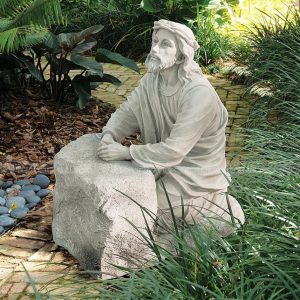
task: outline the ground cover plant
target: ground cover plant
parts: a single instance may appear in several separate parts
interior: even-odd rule
[[[144,237],[156,255],[156,267],[146,269],[136,272],[129,270],[130,277],[101,282],[91,282],[87,284],[83,281],[61,280],[58,284],[73,288],[73,293],[60,296],[71,299],[83,297],[97,297],[101,299],[269,299],[298,299],[300,294],[299,282],[300,278],[300,217],[299,160],[300,154],[299,107],[300,103],[299,82],[300,67],[298,54],[300,50],[299,35],[299,12],[295,12],[294,19],[276,27],[279,31],[271,27],[259,27],[250,34],[253,44],[253,62],[255,74],[266,74],[261,84],[267,81],[269,90],[268,94],[262,94],[254,103],[246,127],[244,154],[240,159],[240,164],[229,169],[233,180],[228,192],[240,201],[247,217],[246,222],[236,233],[224,240],[216,235],[206,235],[198,231],[190,233],[195,244],[193,248],[181,235],[174,224],[174,232],[176,255],[160,247],[149,237]],[[270,109],[268,102],[273,99],[276,103]],[[274,112],[275,107],[275,113],[270,120],[270,111]],[[264,50],[269,51],[270,55],[266,57]],[[252,62],[250,58],[248,62],[250,70]],[[54,291],[49,291],[48,295],[54,294]],[[260,45],[267,45],[263,49]],[[273,66],[266,69],[266,65]],[[258,56],[261,60],[259,65]]]

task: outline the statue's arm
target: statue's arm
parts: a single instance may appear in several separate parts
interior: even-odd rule
[[[133,112],[132,105],[137,105],[138,97],[138,88],[136,88],[131,95],[127,97],[127,101],[123,102],[120,106],[111,116],[106,125],[102,128],[102,132],[98,137],[103,138],[107,136],[112,137],[116,141],[120,143],[124,137],[128,136],[135,133],[139,128],[138,122],[136,117]]]
[[[214,118],[217,111],[217,104],[211,91],[206,87],[202,87],[191,90],[182,102],[177,118],[176,122],[173,127],[169,136],[166,140],[155,144],[137,145],[130,145],[130,153],[133,160],[140,166],[144,168],[163,169],[178,165],[191,150],[199,140]]]

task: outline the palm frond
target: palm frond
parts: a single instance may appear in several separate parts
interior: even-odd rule
[[[33,46],[33,45],[42,41],[47,31],[47,27],[53,24],[59,24],[64,23],[59,0],[1,0],[0,5],[0,52],[5,52],[9,53],[19,49]]]
[[[62,23],[63,21],[59,0],[36,0],[28,6],[20,13],[13,19],[11,21],[4,30],[10,29],[16,27],[33,24],[43,26],[49,26],[54,23]]]
[[[31,4],[33,0],[1,0],[0,3],[0,16],[3,17],[7,17],[11,18],[16,16],[16,15],[20,13],[27,7]]]
[[[39,43],[43,41],[48,31],[47,28],[39,26],[29,25],[31,26],[25,26],[13,28],[5,31],[0,32],[0,53],[3,52],[10,53],[20,48],[30,47]]]

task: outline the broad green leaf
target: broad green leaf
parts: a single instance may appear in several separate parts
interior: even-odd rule
[[[119,79],[113,76],[108,74],[104,74],[103,77],[101,77],[97,75],[89,75],[85,77],[90,81],[88,82],[106,82],[111,83],[115,85],[120,86],[122,83]]]
[[[98,75],[102,77],[103,75],[103,69],[102,64],[96,62],[96,61],[86,58],[86,57],[74,54],[72,54],[71,57],[71,61],[77,65],[78,65],[85,68],[85,69],[89,70]]]
[[[103,48],[99,48],[97,51],[95,59],[99,62],[116,64],[124,66],[133,70],[138,73],[140,73],[139,67],[138,67],[134,61],[125,57],[120,54],[113,52]]]
[[[65,58],[58,58],[54,55],[48,54],[50,53],[45,53],[44,55],[51,66],[57,74],[63,73],[67,73],[71,70],[84,70],[87,69],[70,61]]]
[[[102,25],[96,25],[88,28],[82,31],[78,32],[66,33],[62,33],[58,35],[58,40],[59,38],[60,45],[65,51],[70,52],[73,48],[76,45],[87,38],[97,33],[103,29],[105,27]]]
[[[90,41],[90,42],[78,44],[72,51],[71,53],[73,54],[78,53],[83,53],[93,48],[97,43],[97,41]]]
[[[154,0],[142,0],[141,2],[141,6],[145,11],[153,13],[159,12],[163,10],[165,8],[160,6],[154,3],[157,3],[157,0],[156,1]]]
[[[14,55],[14,57],[20,61],[25,64],[29,71],[32,76],[36,79],[41,82],[43,81],[42,75],[39,69],[35,66],[33,62],[25,57],[18,57]]]
[[[85,107],[91,96],[91,91],[90,82],[82,75],[76,75],[72,81],[72,85],[75,91],[78,96],[78,99],[77,104],[80,109],[82,109]]]
[[[54,34],[51,32],[50,31],[47,35],[47,37],[45,41],[44,42],[45,45],[53,51],[51,52],[55,52],[58,49],[60,49],[60,45],[59,41],[58,36]]]

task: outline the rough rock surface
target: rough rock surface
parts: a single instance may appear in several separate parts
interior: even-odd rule
[[[135,268],[139,268],[147,264],[152,255],[146,246],[141,236],[137,231],[127,220],[133,223],[145,233],[145,222],[139,206],[132,201],[130,197],[155,214],[157,209],[156,188],[155,179],[151,171],[137,168],[130,162],[123,161],[105,162],[98,158],[96,152],[99,140],[96,134],[86,134],[64,147],[55,155],[54,166],[56,182],[54,192],[54,203],[52,228],[54,241],[59,245],[67,249],[73,256],[77,258],[83,268],[87,270],[101,270],[103,279],[119,276],[127,273],[112,266],[112,264]],[[152,228],[153,220],[145,213],[147,221]]]

